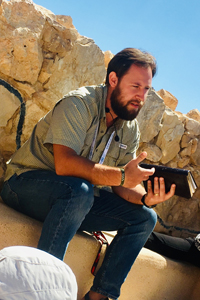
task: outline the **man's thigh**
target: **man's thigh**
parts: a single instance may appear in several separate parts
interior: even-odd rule
[[[90,211],[86,216],[79,230],[84,230],[89,232],[96,231],[114,231],[119,229],[123,229],[125,227],[129,225],[136,225],[141,222],[146,220],[148,217],[149,209],[141,205],[134,204],[127,201],[123,199],[114,193],[101,189],[99,197],[94,197],[94,203]]]
[[[82,185],[84,184],[84,180],[77,178],[73,177],[59,176],[54,172],[47,171],[43,170],[35,170],[26,172],[18,176],[16,175],[12,176],[10,180],[4,184],[2,192],[2,198],[5,203],[10,206],[17,210],[30,216],[41,221],[44,221],[52,206],[58,199],[71,199],[71,193],[75,191],[81,190]]]

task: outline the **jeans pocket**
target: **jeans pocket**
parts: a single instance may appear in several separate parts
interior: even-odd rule
[[[4,203],[13,208],[17,210],[19,210],[19,203],[17,194],[10,188],[9,181],[6,181],[3,186],[3,188],[1,192],[1,196],[3,200]]]

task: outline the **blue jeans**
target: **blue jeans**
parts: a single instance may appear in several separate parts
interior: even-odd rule
[[[63,259],[68,244],[78,230],[91,232],[94,231],[117,231],[117,234],[108,248],[103,264],[95,276],[92,290],[113,299],[117,299],[120,294],[120,288],[136,258],[154,227],[156,222],[156,214],[153,210],[141,205],[137,205],[126,201],[115,194],[101,189],[99,197],[94,196],[93,187],[88,181],[78,178],[73,177],[59,176],[52,172],[41,170],[36,170],[24,173],[18,176],[14,174],[4,185],[1,195],[3,200],[6,204],[23,213],[43,222],[43,227],[38,246],[38,248],[47,252],[61,259]]]

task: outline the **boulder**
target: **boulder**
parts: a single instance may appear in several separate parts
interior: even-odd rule
[[[161,129],[162,125],[161,123],[165,109],[165,105],[162,99],[157,94],[154,90],[151,90],[145,102],[145,103],[137,117],[139,124],[141,134],[141,138],[140,141],[143,142],[150,142],[154,137],[158,135],[158,134]]]
[[[190,110],[186,115],[186,116],[195,120],[199,122],[200,122],[200,113],[198,109],[192,109],[194,110]]]
[[[164,100],[165,105],[169,107],[170,109],[174,111],[176,108],[178,104],[178,100],[169,92],[163,89],[162,89],[158,91],[157,90],[157,94]]]
[[[162,155],[163,153],[161,160],[160,160],[162,164],[166,164],[167,163],[171,160],[179,153],[180,149],[180,141],[184,132],[184,127],[182,123],[178,118],[176,114],[171,111],[170,109],[166,109],[164,115],[163,113],[162,127],[159,133],[157,139],[156,144],[162,151]]]

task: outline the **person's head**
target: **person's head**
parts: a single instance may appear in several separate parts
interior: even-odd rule
[[[145,68],[146,68],[150,67],[152,71],[152,79],[156,73],[157,66],[156,65],[156,61],[154,57],[150,54],[147,52],[134,48],[125,48],[114,56],[110,61],[108,65],[106,79],[105,83],[109,86],[109,75],[111,72],[115,72],[117,76],[119,81],[120,81],[121,77],[122,77],[126,74],[129,69],[133,64],[140,67]]]
[[[132,48],[126,48],[114,56],[110,62],[108,66],[107,76],[106,81],[108,88],[108,100],[106,104],[111,111],[114,118],[118,117],[125,120],[133,120],[138,114],[147,96],[148,92],[151,87],[152,79],[156,72],[156,63],[155,58],[151,55],[145,52]]]

